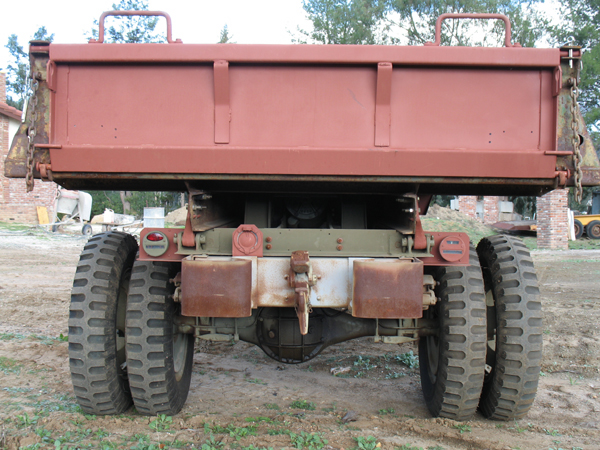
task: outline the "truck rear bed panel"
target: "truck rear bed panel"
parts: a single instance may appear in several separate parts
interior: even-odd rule
[[[48,63],[47,74],[41,75],[41,90],[49,93],[49,112],[39,120],[34,159],[48,177],[71,189],[184,189],[186,181],[204,180],[206,190],[228,181],[249,182],[244,190],[274,189],[257,183],[289,183],[289,191],[307,191],[314,182],[330,183],[332,190],[339,191],[347,182],[380,186],[370,191],[416,191],[427,193],[505,195],[538,195],[559,185],[573,184],[572,139],[568,82],[563,73],[568,52],[558,49],[441,47],[274,45],[98,44],[75,45],[53,44],[32,47],[32,56]],[[583,183],[596,184],[600,178],[592,146],[586,140],[581,148],[584,162]],[[5,167],[8,176],[23,177],[25,172],[22,143],[9,153]],[[580,134],[586,136],[585,127],[579,120]],[[34,176],[42,175],[34,163]]]
[[[555,157],[543,154],[556,148],[556,98],[553,94],[551,69],[535,67],[527,69],[401,66],[394,67],[387,85],[388,95],[377,106],[377,93],[384,81],[378,82],[378,65],[301,65],[231,64],[225,68],[226,79],[219,82],[212,62],[181,64],[115,64],[112,60],[101,65],[62,62],[59,57],[53,82],[56,88],[50,143],[62,146],[51,151],[52,172],[147,173],[175,173],[388,176],[539,178],[554,178]],[[215,100],[215,82],[227,87],[225,120],[218,115],[219,102]],[[225,128],[225,133],[218,137],[217,127]],[[94,51],[100,46],[84,46]],[[169,45],[174,51],[181,47]]]

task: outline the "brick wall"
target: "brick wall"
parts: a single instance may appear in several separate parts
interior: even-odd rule
[[[459,196],[459,211],[469,217],[473,219],[477,220],[476,210],[477,200],[477,196]]]
[[[499,221],[499,197],[489,196],[485,196],[484,199],[483,211],[484,209],[483,222],[485,224],[493,224]]]
[[[568,249],[568,189],[557,189],[537,198],[537,246],[541,249]]]
[[[8,152],[11,142],[9,134],[9,121],[13,120],[0,111],[0,221],[38,224],[37,211],[36,206],[45,206],[48,210],[49,217],[51,217],[57,188],[55,183],[36,180],[34,191],[26,193],[25,179],[9,179],[4,176],[4,161]],[[6,75],[0,71],[0,100],[4,105],[6,98]]]

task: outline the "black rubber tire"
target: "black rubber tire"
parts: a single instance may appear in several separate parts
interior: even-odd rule
[[[588,238],[595,239],[600,239],[600,221],[596,220],[589,222],[586,228],[586,233],[588,237]]]
[[[579,220],[575,219],[574,222],[574,227],[575,239],[580,239],[583,234],[584,228],[582,224]]]
[[[89,224],[84,224],[82,228],[82,234],[86,236],[91,236],[93,232],[92,226]]]
[[[440,416],[461,421],[470,419],[476,411],[481,392],[485,368],[486,316],[484,286],[478,259],[475,250],[471,245],[470,252],[470,266],[450,266],[434,268],[431,273],[438,283],[435,293],[438,300],[437,304],[424,311],[424,318],[436,319],[440,333],[436,336],[421,337],[419,344],[419,356],[422,388],[427,407],[433,416]]]
[[[173,300],[174,286],[170,281],[180,269],[180,264],[164,262],[144,261],[136,261],[133,267],[127,306],[127,363],[130,385],[134,403],[139,413],[146,415],[155,415],[159,414],[174,415],[181,410],[188,396],[193,363],[194,339],[193,335],[176,333],[174,329],[174,320],[180,310],[180,305]]]
[[[136,240],[130,235],[124,233],[111,232],[92,236],[82,251],[74,279],[71,297],[69,321],[69,354],[71,377],[77,401],[85,413],[98,415],[123,413],[131,406],[132,402],[125,368],[125,314],[129,279],[138,248]]]
[[[508,420],[519,419],[525,416],[531,407],[537,392],[543,348],[541,303],[537,279],[532,259],[526,246],[518,238],[502,235],[498,235],[482,239],[477,248],[485,281],[488,324],[488,340],[486,360],[486,374],[479,409],[485,417],[500,420]]]

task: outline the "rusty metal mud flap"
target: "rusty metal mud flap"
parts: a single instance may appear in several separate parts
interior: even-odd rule
[[[369,318],[421,318],[423,314],[423,262],[416,259],[399,259],[392,262],[387,261],[359,260],[353,262],[353,289],[352,302],[353,306],[352,313],[354,317]]]
[[[262,307],[294,307],[298,315],[301,333],[306,334],[308,327],[308,315],[313,308],[332,308],[345,309],[354,316],[363,318],[410,319],[422,317],[422,311],[435,302],[433,277],[423,275],[423,263],[415,258],[310,258],[295,251],[295,258],[242,256],[238,257],[220,257],[190,256],[182,261],[181,288],[175,299],[182,303],[182,315],[194,317],[249,317],[254,309]]]

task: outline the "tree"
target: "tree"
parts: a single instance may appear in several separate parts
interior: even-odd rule
[[[232,38],[233,37],[229,35],[228,27],[226,23],[220,33],[220,38],[218,42],[219,43],[236,43],[231,40]]]
[[[162,34],[155,31],[159,20],[159,17],[136,16],[124,16],[117,18],[119,24],[116,26],[105,27],[105,42],[110,43],[163,43],[167,41]],[[147,0],[120,0],[119,3],[112,5],[112,11],[148,11],[148,4]],[[98,39],[98,21],[96,20],[91,31],[91,38]]]
[[[21,110],[23,109],[25,97],[27,96],[29,88],[28,82],[29,68],[29,64],[28,55],[23,48],[18,42],[18,38],[16,34],[11,34],[5,47],[9,50],[12,57],[12,62],[6,67],[7,73],[7,104]],[[54,34],[49,35],[45,27],[41,26],[36,32],[31,40],[43,40],[53,42]]]
[[[440,15],[446,13],[501,13],[507,15],[511,20],[513,42],[518,42],[525,46],[532,46],[544,33],[547,26],[547,21],[535,8],[529,7],[542,0],[395,0],[391,0],[391,10],[397,13],[399,18],[396,23],[397,27],[403,30],[410,44],[416,45],[435,40],[435,22]],[[442,23],[441,45],[502,45],[504,38],[504,25],[500,22],[494,23],[490,29],[490,22],[486,20],[447,20]]]
[[[303,7],[314,28],[310,31],[298,29],[299,35],[294,40],[301,43],[310,42],[324,44],[371,44],[384,43],[387,39],[383,22],[388,10],[388,0],[303,0]]]
[[[435,21],[442,13],[471,13],[475,12],[496,13],[503,13],[510,16],[513,34],[513,42],[519,42],[525,46],[531,46],[544,34],[547,27],[547,21],[536,9],[529,6],[543,0],[304,0],[303,7],[313,25],[313,31],[299,30],[300,36],[295,39],[300,42],[312,42],[326,44],[400,44],[421,45],[435,39]],[[441,40],[442,45],[502,45],[504,37],[504,25],[500,22],[493,22],[477,20],[448,20],[443,22]]]

